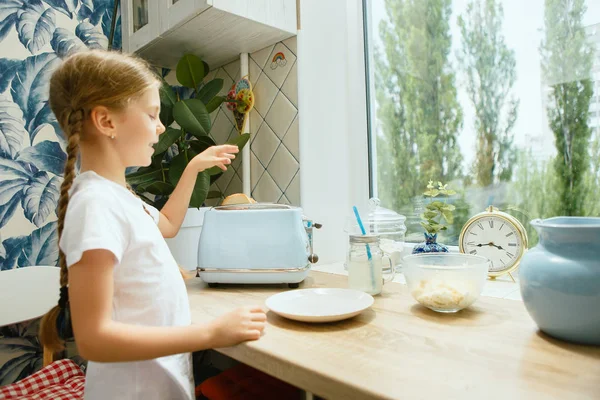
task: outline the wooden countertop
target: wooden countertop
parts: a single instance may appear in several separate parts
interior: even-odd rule
[[[305,390],[328,399],[528,399],[600,399],[600,347],[578,346],[555,340],[539,332],[521,302],[482,297],[471,307],[456,314],[439,314],[417,305],[404,285],[391,283],[385,286],[383,295],[377,296],[373,307],[353,319],[329,324],[310,324],[287,320],[269,312],[265,334],[262,339],[218,351]],[[270,295],[289,289],[284,286],[227,286],[211,289],[197,277],[187,282],[193,322],[206,322],[241,305],[263,304]],[[346,277],[313,271],[300,287],[346,287]]]

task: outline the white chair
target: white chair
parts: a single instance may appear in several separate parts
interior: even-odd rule
[[[0,272],[0,302],[3,306],[0,310],[0,326],[10,325],[34,319],[42,316],[58,303],[60,285],[59,281],[60,275],[60,268],[48,266],[31,266],[7,270]],[[43,366],[47,365],[53,361],[53,355],[44,348]]]
[[[0,305],[0,326],[9,325],[41,317],[58,303],[60,285],[59,281],[60,269],[56,267],[44,266],[31,266],[7,270],[0,272]]]

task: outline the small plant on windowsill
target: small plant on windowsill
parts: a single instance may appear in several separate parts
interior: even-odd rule
[[[429,199],[424,211],[421,215],[421,225],[425,230],[425,242],[419,244],[414,247],[412,253],[414,254],[421,253],[444,252],[448,252],[448,248],[443,244],[437,242],[437,236],[440,231],[448,230],[444,222],[449,225],[454,221],[453,213],[455,206],[446,202],[446,198],[457,193],[439,181],[436,187],[432,181],[428,181],[427,190],[422,194]],[[438,196],[443,197],[445,201],[435,200]]]

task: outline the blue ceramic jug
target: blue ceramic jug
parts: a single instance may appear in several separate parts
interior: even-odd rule
[[[584,344],[600,345],[600,218],[574,217],[557,217],[544,220],[533,220],[531,224],[539,234],[539,244],[524,255],[520,265],[520,287],[523,300],[530,315],[542,331],[558,339]]]

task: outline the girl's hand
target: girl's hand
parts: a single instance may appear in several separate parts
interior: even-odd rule
[[[246,341],[259,339],[265,327],[267,318],[264,310],[258,306],[253,307],[249,306],[237,309],[222,316],[214,320],[211,324],[211,338],[210,342],[213,348],[218,348],[229,347],[240,343]]]
[[[222,145],[218,146],[214,146],[210,147],[192,159],[189,165],[191,165],[198,170],[199,173],[214,166],[216,166],[225,171],[227,170],[227,165],[231,164],[231,160],[235,159],[235,154],[239,152],[239,148],[234,145]]]

